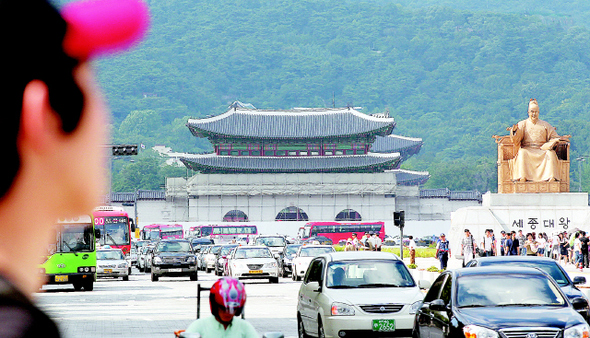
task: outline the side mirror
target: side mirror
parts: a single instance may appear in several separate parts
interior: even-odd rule
[[[441,299],[436,299],[429,304],[429,309],[433,311],[447,311],[447,307],[443,300]]]
[[[100,229],[95,229],[95,236],[96,238],[100,238],[101,237],[101,233]]]
[[[312,290],[310,291],[317,292],[321,293],[322,291],[322,290],[321,286],[319,282],[309,282],[308,284],[308,288]]]
[[[583,276],[576,276],[575,278],[574,276],[573,283],[574,285],[585,284],[586,282],[586,278]]]
[[[575,310],[580,310],[585,308],[588,307],[588,304],[586,300],[582,297],[577,297],[571,300],[572,305]]]
[[[426,280],[419,280],[418,283],[419,288],[422,289],[429,289],[431,287],[432,283],[430,281]]]

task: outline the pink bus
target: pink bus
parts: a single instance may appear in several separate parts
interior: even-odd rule
[[[299,229],[298,235],[302,240],[316,236],[323,236],[332,240],[333,244],[337,244],[341,240],[345,240],[352,237],[352,232],[356,233],[359,239],[363,236],[365,232],[374,233],[378,233],[378,237],[383,241],[385,237],[385,233],[384,222],[310,222]]]
[[[142,240],[149,240],[154,241],[162,239],[179,239],[183,238],[183,229],[182,225],[177,224],[171,225],[159,224],[145,225],[141,231],[141,236],[140,236]]]
[[[255,225],[249,224],[229,225],[215,224],[213,225],[203,225],[191,227],[187,233],[187,236],[198,237],[203,237],[213,239],[216,244],[222,244],[231,242],[233,240],[239,242],[245,240],[249,243],[250,237],[258,235],[257,226]]]

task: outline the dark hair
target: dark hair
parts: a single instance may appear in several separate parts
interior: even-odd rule
[[[413,239],[413,236],[409,235],[411,236],[408,236],[409,239]]]
[[[80,120],[84,102],[83,94],[73,78],[73,70],[80,62],[64,53],[62,44],[66,29],[66,23],[58,12],[46,0],[0,0],[0,29],[3,39],[2,43],[3,51],[0,55],[0,64],[3,68],[1,73],[2,89],[0,93],[0,101],[3,105],[4,124],[0,137],[0,142],[5,148],[5,172],[0,180],[0,197],[5,195],[11,187],[20,167],[20,158],[17,147],[17,139],[19,131],[24,90],[28,83],[36,79],[44,82],[48,86],[50,104],[61,120],[61,127],[66,134],[74,131]]]

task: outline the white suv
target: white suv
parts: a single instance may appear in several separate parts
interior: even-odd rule
[[[369,336],[383,334],[411,337],[415,314],[421,303],[424,296],[405,265],[397,256],[386,252],[352,251],[350,252],[338,252],[320,255],[312,260],[300,288],[297,309],[297,318],[299,337],[310,335],[321,337]],[[429,281],[420,281],[420,286],[426,288],[430,287]]]

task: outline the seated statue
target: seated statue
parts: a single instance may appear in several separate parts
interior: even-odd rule
[[[512,176],[512,180],[522,182],[530,181],[537,182],[547,181],[552,182],[561,180],[558,164],[558,159],[554,149],[560,141],[570,141],[565,137],[560,137],[554,128],[548,123],[539,119],[539,107],[536,99],[531,99],[528,108],[528,119],[519,122],[511,127],[507,128],[514,146],[519,147],[517,154],[510,162]]]

